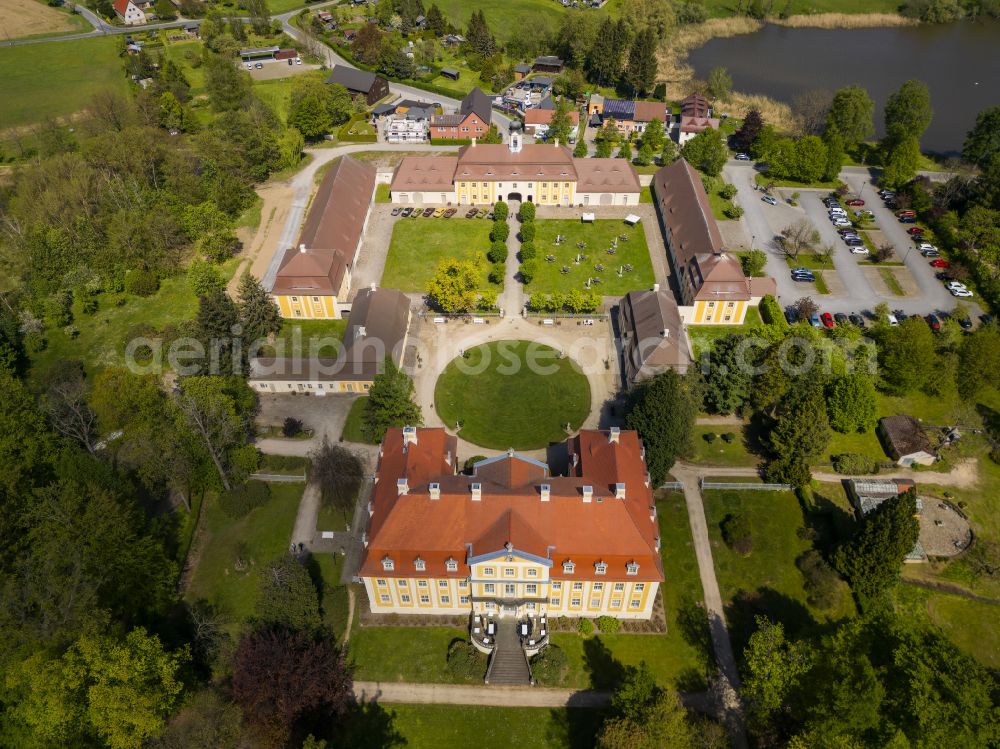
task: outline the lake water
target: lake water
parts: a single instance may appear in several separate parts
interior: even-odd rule
[[[835,89],[852,84],[864,85],[876,103],[875,124],[881,136],[882,110],[887,97],[908,79],[916,78],[929,84],[935,118],[922,139],[923,150],[945,154],[957,154],[979,111],[1000,104],[1000,22],[962,22],[953,24],[890,28],[838,30],[792,28],[770,25],[753,34],[712,40],[689,55],[697,77],[706,80],[711,69],[722,65],[730,71],[736,91],[764,94],[787,103],[803,92],[816,89]]]

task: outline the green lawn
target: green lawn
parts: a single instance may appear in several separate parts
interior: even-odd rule
[[[811,183],[805,183],[789,180],[772,179],[768,175],[759,173],[755,175],[755,182],[762,187],[771,184],[777,187],[810,188],[825,188],[834,189],[841,183],[838,181],[819,181]]]
[[[273,343],[263,347],[261,354],[289,357],[307,357],[314,354],[327,357],[336,357],[347,325],[347,319],[337,320],[285,320]]]
[[[794,493],[757,490],[708,490],[703,493],[715,568],[736,650],[740,652],[754,626],[754,615],[762,613],[783,622],[792,634],[817,622],[831,621],[853,614],[853,603],[846,583],[841,583],[840,605],[830,611],[819,611],[807,604],[803,577],[794,563],[796,558],[812,546],[812,542],[800,537],[799,532],[806,525],[799,502]],[[742,556],[728,547],[721,538],[720,522],[730,513],[749,517],[754,547],[748,556]]]
[[[803,267],[815,270],[825,270],[834,268],[832,258],[808,252],[804,252],[795,257],[785,256],[786,264],[791,268]]]
[[[450,219],[437,218],[403,219],[396,220],[381,283],[384,286],[408,292],[426,292],[439,262],[444,259],[454,258],[475,263],[481,270],[481,284],[486,285],[489,266],[485,256],[490,246],[489,233],[493,222],[485,220],[467,219],[457,216]]]
[[[409,749],[467,749],[474,746],[515,747],[519,749],[550,749],[562,747],[569,749],[587,749],[591,748],[602,717],[601,711],[578,709],[519,708],[504,708],[479,706],[413,705],[394,704],[385,707],[393,717],[393,728],[401,735]]]
[[[127,81],[118,51],[119,40],[115,36],[89,39],[35,44],[0,48],[0,131],[11,127],[36,124],[76,113],[88,106],[97,92],[109,89],[123,94],[127,88]]]
[[[375,197],[374,201],[377,203],[391,203],[391,189],[389,184],[382,183],[376,186]]]
[[[873,429],[864,433],[855,432],[844,434],[837,432],[832,432],[832,438],[826,452],[829,456],[844,453],[856,453],[863,454],[880,461],[890,460],[884,451]]]
[[[747,309],[744,325],[688,325],[686,329],[691,342],[695,358],[699,357],[702,352],[709,349],[716,339],[723,338],[730,334],[745,334],[750,332],[755,328],[763,327],[763,323],[757,308],[751,307]]]
[[[223,513],[214,497],[207,500],[202,521],[207,536],[202,540],[201,552],[185,596],[190,601],[204,599],[216,606],[226,620],[228,630],[235,632],[254,614],[259,586],[258,570],[287,551],[299,503],[303,490],[303,484],[271,484],[271,498],[265,506],[255,509],[243,518],[234,520]],[[236,570],[237,557],[245,559],[249,566],[243,571]]]
[[[711,465],[755,467],[761,461],[761,457],[748,452],[744,444],[742,427],[735,425],[719,425],[703,426],[699,425],[694,427],[694,454],[690,460],[695,463]],[[721,434],[731,433],[735,436],[732,442],[728,443],[722,439]],[[715,441],[709,443],[704,436],[710,433],[716,435]]]
[[[565,439],[567,422],[574,431],[584,420],[590,411],[590,388],[586,377],[569,358],[557,358],[557,352],[549,347],[525,341],[499,341],[474,348],[449,364],[438,380],[435,391],[435,405],[444,423],[451,427],[462,421],[461,437],[475,444],[490,448],[535,449]]]
[[[616,218],[585,224],[578,220],[536,220],[537,272],[533,281],[526,288],[526,292],[565,292],[573,289],[586,290],[587,279],[599,278],[600,282],[591,287],[603,295],[621,296],[632,290],[651,287],[655,280],[642,224],[631,228]],[[607,254],[614,238],[621,235],[628,236],[628,241],[619,241],[615,254]],[[555,242],[557,234],[567,238],[559,246]],[[633,271],[618,273],[627,264],[632,266]],[[581,253],[586,258],[577,264],[576,259]],[[582,250],[578,246],[579,241],[587,245]],[[564,267],[569,269],[567,273],[561,272]]]
[[[484,12],[488,25],[500,39],[509,39],[520,33],[522,29],[540,24],[557,28],[565,11],[556,0],[513,0],[500,4],[486,0],[443,0],[437,4],[447,20],[461,29],[466,28],[473,11],[480,10]]]
[[[407,682],[453,683],[455,679],[447,668],[446,656],[449,645],[454,639],[468,639],[468,630],[445,627],[394,627],[388,626],[362,627],[355,625],[349,643],[348,660],[355,665],[354,678],[360,680]],[[467,682],[482,684],[482,678]],[[486,661],[484,656],[483,676],[485,676]]]
[[[342,432],[341,439],[346,442],[362,443],[369,444],[368,440],[366,440],[362,431],[362,424],[363,414],[367,401],[366,395],[355,399],[352,404]]]
[[[725,211],[733,206],[732,201],[725,198],[719,193],[725,184],[725,180],[721,177],[712,177],[703,175],[702,179],[713,214],[716,220],[731,220],[725,215]]]
[[[345,142],[376,142],[377,136],[376,129],[368,120],[368,115],[364,113],[360,113],[352,116],[350,120],[342,126],[338,131],[338,140]]]
[[[177,42],[167,42],[163,50],[164,56],[180,67],[186,79],[191,86],[190,93],[194,97],[206,92],[205,81],[205,69],[202,63],[203,43],[199,40]]]

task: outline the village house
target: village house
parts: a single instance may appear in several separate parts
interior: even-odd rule
[[[663,575],[656,511],[642,445],[636,432],[618,430],[584,430],[564,444],[566,475],[553,475],[546,463],[512,452],[475,463],[470,475],[459,474],[458,440],[441,428],[390,428],[379,451],[360,572],[373,613],[440,615],[474,614],[509,619],[540,616],[650,618]]]
[[[526,133],[538,137],[543,137],[547,134],[555,109],[540,107],[527,110],[524,114],[524,128]],[[570,140],[571,144],[575,142],[576,130],[579,124],[579,112],[574,109],[568,112],[569,122],[573,129]]]
[[[558,143],[524,145],[522,134],[512,133],[508,144],[470,144],[461,148],[457,156],[416,156],[403,158],[394,172],[390,186],[392,201],[396,203],[423,203],[471,205],[488,205],[500,200],[530,201],[540,205],[560,206],[615,205],[637,205],[641,188],[635,168],[623,159],[574,158],[569,148]]]
[[[745,277],[737,257],[726,251],[720,231],[714,218],[699,174],[686,160],[682,159],[658,170],[653,176],[652,187],[669,259],[681,293],[680,317],[686,324],[744,324],[748,308],[758,305],[763,296],[776,293],[776,281],[769,277]]]
[[[330,75],[326,80],[326,84],[338,84],[344,86],[351,94],[363,96],[369,107],[389,94],[389,88],[387,80],[370,72],[348,67],[341,65],[335,65]]]
[[[113,7],[116,14],[126,26],[141,25],[147,23],[147,18],[144,9],[152,9],[152,3],[139,0],[115,0]]]
[[[432,115],[429,125],[430,139],[464,139],[481,138],[488,134],[492,119],[492,107],[490,99],[480,88],[476,87],[462,101],[457,113],[451,114]]]
[[[621,336],[621,353],[625,380],[630,385],[634,385],[667,369],[673,369],[682,374],[686,372],[692,360],[677,304],[672,294],[667,290],[662,290],[655,284],[651,290],[633,291],[623,297],[618,306]]]
[[[538,73],[546,73],[558,75],[562,72],[564,63],[558,56],[541,56],[536,58],[532,66],[532,71]]]
[[[678,144],[682,145],[698,134],[709,128],[719,130],[720,120],[712,116],[712,110],[707,98],[697,93],[693,93],[680,102],[680,113],[672,127],[676,128]]]
[[[606,99],[595,95],[589,100],[588,107],[593,122],[596,114],[601,125],[608,120],[613,120],[618,131],[623,134],[642,133],[651,121],[658,120],[666,126],[668,122],[668,118],[666,104],[659,102]]]
[[[881,437],[887,452],[900,466],[931,465],[936,459],[930,440],[918,420],[908,415],[895,415],[880,418],[877,433]]]
[[[270,292],[283,317],[297,319],[339,319],[350,287],[351,274],[367,223],[370,205],[374,191],[376,170],[370,165],[345,156],[335,162],[327,171],[315,195],[295,249],[286,250]]]

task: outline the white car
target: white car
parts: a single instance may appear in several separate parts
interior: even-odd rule
[[[889,314],[887,318],[888,324],[891,326],[898,326],[899,324],[898,320],[894,314]]]
[[[860,246],[852,247],[850,249],[851,254],[860,255],[868,255],[870,250],[866,247]]]
[[[248,62],[247,64],[246,62],[246,69],[249,70],[253,70],[253,63]]]
[[[965,288],[951,288],[950,291],[953,297],[966,298],[970,298],[974,296],[973,292]]]
[[[302,63],[302,59],[300,58],[295,58],[295,64],[297,65],[301,65]]]
[[[751,159],[749,155],[744,153],[738,153],[734,156],[736,160],[745,161],[750,161]]]
[[[832,219],[833,226],[838,227],[849,227],[853,224],[848,220],[841,218]]]
[[[938,248],[932,244],[924,242],[916,245],[916,249],[921,252],[932,251],[937,252]]]
[[[965,284],[955,280],[946,282],[946,287],[951,290],[962,290],[966,289]]]

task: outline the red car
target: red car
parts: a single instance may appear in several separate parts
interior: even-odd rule
[[[936,268],[948,268],[952,265],[949,261],[942,259],[938,258],[931,261],[929,266]]]
[[[923,228],[917,227],[912,227],[906,231],[912,236],[917,236],[922,235],[926,232]]]
[[[860,207],[865,205],[865,201],[859,198],[853,199],[846,201],[846,205],[853,207]]]
[[[900,210],[895,213],[896,218],[909,217],[913,217],[916,215],[914,210],[903,209],[905,210]]]
[[[834,328],[835,324],[833,316],[829,312],[821,314],[821,319],[824,327],[829,328]]]

